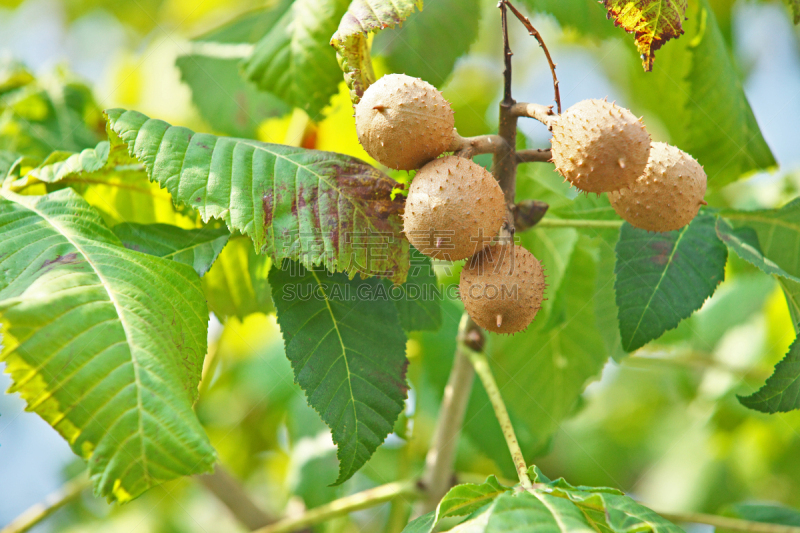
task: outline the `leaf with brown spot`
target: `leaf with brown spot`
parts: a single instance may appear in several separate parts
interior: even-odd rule
[[[392,199],[392,191],[399,185],[379,170],[355,158],[340,154],[193,132],[133,111],[116,109],[107,111],[109,134],[113,145],[126,145],[130,155],[143,164],[150,178],[168,190],[174,201],[195,208],[205,223],[212,218],[224,220],[231,232],[238,231],[252,238],[257,252],[269,254],[276,261],[292,258],[307,267],[323,265],[330,271],[385,277],[399,284],[405,280],[409,267],[409,244],[402,238],[400,214],[405,203],[401,196]]]
[[[645,71],[652,71],[655,56],[655,52],[671,39],[677,38],[684,33],[682,22],[685,18],[687,6],[687,0],[602,0],[607,10],[609,18],[613,18],[615,25],[619,26],[629,33],[633,33],[640,53]]]

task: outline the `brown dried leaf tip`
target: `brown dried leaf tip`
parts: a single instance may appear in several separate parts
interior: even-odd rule
[[[608,10],[608,18],[613,18],[615,25],[619,26],[629,33],[633,33],[642,59],[644,69],[648,72],[652,70],[655,57],[655,52],[671,39],[677,38],[684,33],[682,22],[685,18],[687,6],[687,0],[603,0],[604,7]]]

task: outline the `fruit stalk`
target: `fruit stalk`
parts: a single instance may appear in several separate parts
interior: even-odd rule
[[[525,489],[530,489],[533,485],[527,473],[527,467],[512,424],[503,400],[484,353],[471,350],[465,346],[463,346],[470,360],[488,395],[498,421],[500,425],[515,466],[521,486]]]

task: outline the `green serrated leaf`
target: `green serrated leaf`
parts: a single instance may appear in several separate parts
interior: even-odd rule
[[[401,295],[391,297],[397,309],[401,325],[405,331],[436,331],[442,326],[442,315],[441,302],[442,296],[431,260],[411,246],[411,264],[407,281],[397,289],[387,284],[387,291],[393,295],[399,291],[403,291]]]
[[[371,298],[381,283],[378,279],[350,280],[345,275],[309,270],[296,262],[285,261],[281,268],[272,269],[269,276],[287,355],[292,364],[296,380],[305,392],[310,404],[332,430],[333,440],[338,445],[339,475],[334,484],[338,485],[350,478],[372,455],[392,430],[395,421],[403,408],[408,388],[405,377],[408,362],[405,356],[406,339],[393,304],[386,299]]]
[[[337,66],[335,51],[329,46],[330,38],[348,8],[349,0],[295,0],[288,11],[284,15],[256,45],[252,55],[242,63],[245,76],[263,90],[271,92],[292,106],[304,109],[315,121],[333,95],[337,93],[341,74]]]
[[[437,510],[437,521],[443,518],[455,516],[465,516],[471,514],[489,503],[502,494],[512,489],[501,484],[493,474],[482,484],[462,484],[450,489],[439,504]]]
[[[397,183],[378,170],[357,159],[341,154],[196,133],[182,127],[176,127],[134,111],[115,109],[107,111],[112,146],[125,142],[131,155],[143,163],[151,179],[167,189],[175,200],[196,209],[205,223],[212,218],[224,220],[230,231],[239,231],[252,239],[258,252],[267,254],[277,261],[286,258],[299,261],[306,267],[323,264],[331,271],[347,271],[351,274],[380,275],[400,284],[404,281],[409,267],[408,243],[401,236],[400,212],[404,204],[404,197],[391,198]]]
[[[209,226],[198,229],[184,229],[167,224],[146,224],[124,223],[111,228],[115,234],[126,248],[189,265],[202,277],[210,268],[228,241],[230,234],[225,228],[213,228]]]
[[[425,9],[407,20],[400,26],[392,30],[378,33],[373,44],[373,54],[386,57],[390,71],[404,73],[410,76],[418,77],[438,87],[442,86],[452,72],[457,59],[468,52],[471,44],[477,39],[479,23],[481,18],[481,0],[429,0],[425,5]],[[425,50],[435,50],[436,53],[419,53]]]
[[[364,92],[375,79],[371,61],[368,34],[387,28],[393,28],[404,21],[414,12],[415,8],[422,9],[424,0],[352,0],[336,31],[329,43],[336,49],[338,61],[347,85],[350,89],[351,100],[355,103],[359,101]]]
[[[776,366],[773,375],[768,379],[763,387],[750,396],[738,396],[739,400],[745,407],[767,413],[786,412],[800,408],[800,338],[797,338],[792,344],[786,356]]]
[[[721,217],[716,221],[716,230],[719,238],[741,258],[757,267],[765,273],[790,279],[800,283],[800,279],[790,274],[769,258],[762,251],[758,232],[753,227],[741,225],[736,229],[725,218]],[[794,256],[783,254],[787,241],[784,239],[793,237],[800,241],[800,224],[796,231],[785,235],[780,235],[778,240],[773,241],[774,233],[779,228],[775,224],[781,222],[777,218],[767,224],[774,229],[768,232],[769,239],[767,249],[781,257],[785,261],[794,262]]]
[[[196,273],[186,265],[127,250],[83,199],[69,189],[42,196],[22,196],[0,190],[0,324],[4,346],[1,356],[14,383],[10,391],[20,392],[29,409],[38,413],[69,442],[74,452],[87,460],[97,494],[122,503],[167,480],[211,470],[216,456],[192,409],[205,356],[208,313]]]
[[[226,245],[212,267],[202,279],[202,286],[208,302],[209,309],[223,322],[230,317],[236,317],[241,320],[254,313],[270,314],[275,311],[268,280],[268,276],[272,263],[268,256],[257,254],[247,238],[233,238]]]
[[[475,529],[474,532],[508,532],[524,530],[533,533],[556,532],[565,533],[598,533],[590,525],[583,513],[569,501],[540,491],[526,492],[506,493],[496,499],[490,509],[486,511],[489,515],[485,528]]]
[[[700,214],[688,225],[680,230],[664,233],[651,233],[624,223],[616,249],[617,259],[615,288],[623,348],[630,352],[657,338],[696,311],[724,279],[724,270],[727,258],[727,249],[716,235],[714,216]]]
[[[685,130],[689,133],[681,146],[704,166],[708,179],[709,187],[718,189],[735,180],[745,173],[774,166],[776,161],[762,134],[743,89],[736,67],[718,25],[713,11],[706,0],[701,0],[698,13],[699,27],[690,44],[691,58],[691,67],[686,76],[690,96],[686,102],[689,123]]]

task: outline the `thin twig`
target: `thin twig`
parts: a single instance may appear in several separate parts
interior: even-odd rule
[[[58,490],[50,494],[41,502],[30,507],[2,529],[0,533],[22,533],[29,530],[51,515],[56,511],[73,500],[77,499],[83,491],[91,486],[91,482],[89,478],[86,474],[82,474],[79,478],[74,479],[66,483]]]
[[[239,522],[250,530],[255,530],[276,521],[275,518],[269,515],[253,502],[250,497],[238,481],[222,466],[222,465],[217,464],[213,474],[196,476],[197,480],[207,488],[219,501],[225,505]]]
[[[546,217],[538,222],[537,226],[547,228],[575,228],[598,229],[619,229],[624,222],[620,220],[601,220],[579,219],[563,219]]]
[[[520,12],[507,0],[502,0],[514,14],[517,18],[525,27],[531,35],[537,39],[545,54],[550,67],[553,79],[555,98],[559,114],[561,114],[562,109],[560,96],[559,83],[556,74],[556,65],[553,61],[546,45],[540,34],[533,26],[527,17],[526,17]]]
[[[516,468],[521,486],[525,489],[530,489],[533,485],[527,473],[527,467],[512,424],[500,392],[490,368],[485,353],[471,350],[465,346],[464,348],[471,362],[487,393],[504,436]]]
[[[549,162],[552,158],[552,154],[550,149],[529,149],[525,150],[516,151],[516,159],[517,163],[540,162]]]
[[[512,58],[513,54],[510,48],[508,30],[506,5],[509,3],[505,0],[500,0],[498,6],[501,11],[501,24],[504,43],[504,95],[503,102],[510,105],[514,103],[511,92],[512,78]]]
[[[421,493],[413,480],[390,483],[347,496],[308,511],[297,517],[289,517],[257,530],[256,533],[288,533],[299,530],[318,523],[359,510],[375,506],[399,497],[418,498]]]
[[[454,131],[453,138],[448,150],[453,152],[460,157],[469,158],[479,154],[495,154],[502,150],[507,149],[507,144],[505,140],[498,135],[484,135],[472,137],[461,137],[458,133]]]
[[[552,119],[556,116],[553,110],[553,105],[547,106],[539,104],[527,103],[520,102],[515,104],[511,109],[511,113],[516,117],[527,117],[532,118],[541,122],[551,129],[552,125]]]
[[[458,332],[458,342],[452,369],[444,393],[431,446],[427,454],[425,470],[421,483],[427,493],[418,510],[419,514],[425,514],[435,509],[441,499],[451,487],[453,479],[453,470],[458,440],[466,407],[472,388],[474,377],[474,371],[462,347],[469,337],[477,335],[477,339],[472,339],[473,343],[483,338],[482,332],[470,318],[468,314],[463,313]]]
[[[705,524],[714,526],[721,529],[741,532],[746,533],[800,533],[800,527],[769,523],[752,521],[735,518],[699,513],[677,513],[657,512],[662,517],[673,522]]]

